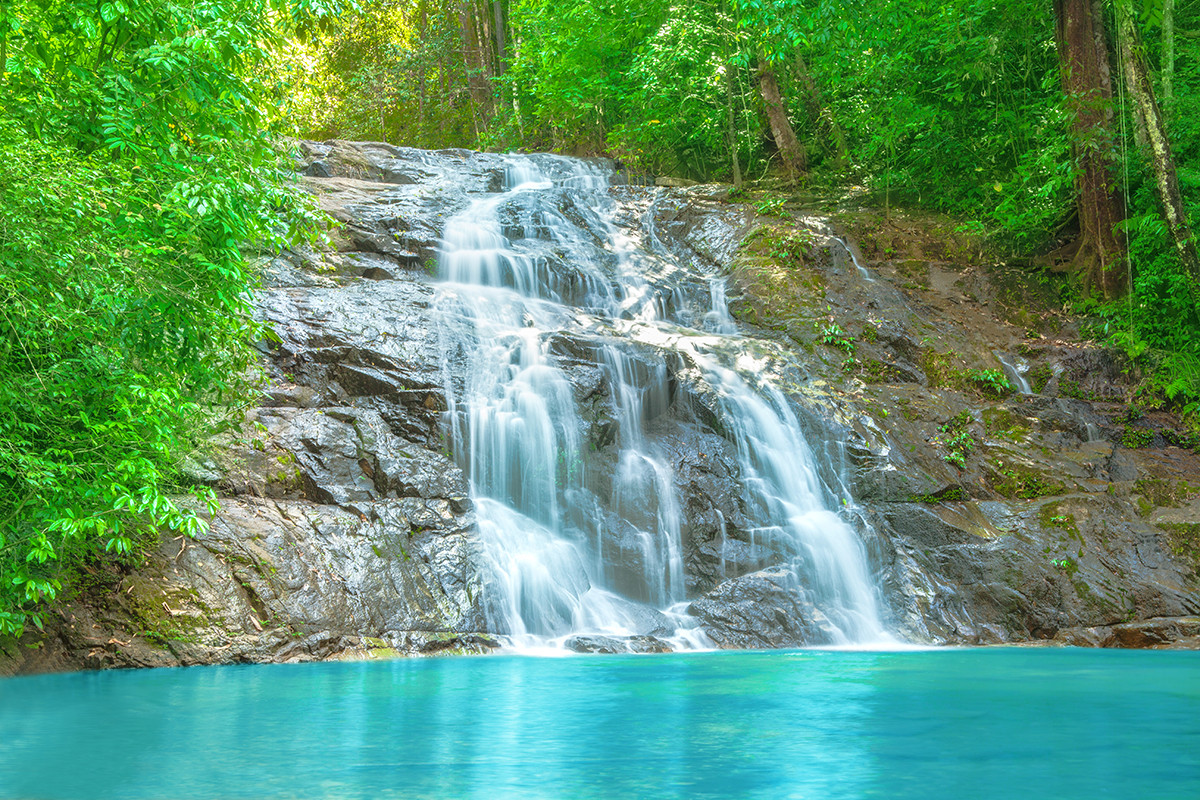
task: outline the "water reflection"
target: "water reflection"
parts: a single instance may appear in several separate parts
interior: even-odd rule
[[[71,675],[0,681],[0,798],[559,798],[841,798],[1195,796],[1200,788],[1195,719],[1200,718],[1200,661],[1194,654],[991,650],[875,653],[824,651],[550,659],[504,657]]]

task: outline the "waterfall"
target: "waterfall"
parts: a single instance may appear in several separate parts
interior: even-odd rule
[[[653,208],[641,217],[641,238],[620,227],[604,171],[590,163],[554,156],[509,156],[503,192],[480,197],[447,222],[440,253],[437,303],[445,391],[448,446],[469,477],[487,570],[489,623],[516,647],[552,646],[575,634],[653,635],[679,648],[711,645],[686,609],[689,600],[683,537],[685,522],[674,463],[655,435],[655,427],[674,413],[677,369],[697,374],[737,456],[753,546],[787,561],[810,601],[829,622],[832,643],[878,640],[885,637],[862,543],[837,511],[786,397],[770,379],[738,366],[741,341],[726,305],[724,279],[676,261],[653,225]],[[726,514],[720,509],[720,579],[726,578]],[[582,373],[594,383],[586,397],[578,384]],[[594,418],[602,401],[604,424]]]
[[[992,353],[1000,363],[1005,374],[1019,394],[1029,395],[1033,393],[1030,385],[1024,374],[1028,370],[1028,366],[1023,360],[1019,360],[1015,363],[998,352]]]
[[[870,274],[866,267],[860,263],[852,247],[843,239],[831,236],[831,240],[837,243],[841,248],[849,257],[852,263],[865,283],[875,283],[874,279]]]

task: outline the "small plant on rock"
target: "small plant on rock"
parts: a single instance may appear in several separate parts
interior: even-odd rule
[[[756,204],[756,210],[761,214],[771,216],[782,217],[787,216],[784,207],[788,198],[781,196],[769,196]]]
[[[939,427],[940,434],[934,440],[947,451],[943,459],[961,469],[965,468],[966,458],[975,448],[975,436],[969,429],[971,418],[969,410],[964,410]]]
[[[1123,445],[1130,449],[1135,449],[1147,447],[1151,445],[1155,438],[1155,432],[1151,429],[1136,427],[1132,425],[1126,424],[1123,428],[1121,439]]]
[[[820,343],[843,350],[849,356],[853,356],[856,346],[854,339],[847,335],[848,334],[835,323],[830,323],[822,329]]]
[[[969,381],[986,396],[997,399],[1011,395],[1015,388],[1000,369],[988,369],[971,372],[968,377]]]

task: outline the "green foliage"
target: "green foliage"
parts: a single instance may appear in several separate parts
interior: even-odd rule
[[[1144,378],[1141,393],[1157,398],[1194,419],[1200,404],[1200,311],[1191,303],[1189,282],[1172,247],[1159,207],[1147,153],[1140,147],[1130,123],[1122,144],[1122,178],[1129,178],[1124,187],[1128,218],[1122,227],[1127,238],[1131,295],[1107,304],[1088,299],[1076,304],[1076,311],[1094,316],[1093,336],[1122,349]],[[1176,68],[1173,97],[1158,97],[1167,119],[1170,142],[1177,166],[1179,187],[1194,232],[1200,217],[1200,68],[1200,39],[1176,36]],[[1200,23],[1200,5],[1180,4],[1176,11],[1175,30],[1195,30]],[[1142,31],[1152,69],[1161,55],[1161,38],[1154,29]],[[1128,114],[1128,102],[1119,110]]]
[[[768,196],[756,204],[757,213],[765,215],[786,218],[787,214],[785,207],[788,198],[781,196]]]
[[[1061,558],[1053,559],[1050,561],[1056,568],[1067,573],[1068,575],[1073,576],[1078,570],[1078,564],[1069,555]]]
[[[840,349],[849,356],[853,356],[856,349],[856,344],[853,338],[849,336],[835,323],[830,323],[822,328],[820,341],[822,344]]]
[[[1152,444],[1155,438],[1155,432],[1151,429],[1137,427],[1127,424],[1123,426],[1121,440],[1123,445],[1128,448],[1135,449],[1146,447]]]
[[[1053,33],[1053,16],[1043,4],[1025,0],[1003,4],[974,0],[945,3],[920,0],[907,3],[817,4],[829,17],[830,26],[809,36],[808,62],[832,112],[854,136],[850,143],[856,161],[884,200],[913,203],[972,218],[1017,247],[1044,242],[1071,211],[1071,176]]]
[[[295,38],[280,58],[276,69],[289,84],[287,124],[300,136],[319,139],[334,138],[399,142],[431,148],[480,145],[480,111],[467,86],[473,77],[477,86],[482,76],[467,66],[457,9],[450,6],[434,8],[398,0],[376,0],[347,8],[335,24],[326,25]],[[484,80],[485,97],[493,93]]]
[[[934,440],[947,451],[943,459],[961,469],[965,468],[966,458],[975,448],[975,436],[969,427],[971,423],[971,416],[969,410],[964,410],[939,427],[940,432]]]
[[[1014,391],[1014,387],[1001,370],[996,369],[968,371],[967,380],[985,396],[995,399],[1000,399],[1009,395]]]
[[[1045,496],[1061,494],[1066,490],[1064,484],[1035,469],[1020,465],[1006,465],[1002,462],[996,462],[993,484],[996,491],[1006,497],[1014,497],[1024,499],[1034,499]]]
[[[289,197],[268,132],[274,101],[263,67],[286,32],[319,7],[278,2],[90,4],[75,0],[40,0],[5,4],[6,102],[0,116],[0,523],[0,633],[19,633],[28,619],[39,625],[38,605],[58,595],[69,569],[103,553],[130,558],[159,529],[194,535],[204,528],[196,512],[173,498],[183,487],[172,465],[193,445],[195,419],[201,410],[243,399],[253,377],[250,343],[263,334],[252,318],[249,291],[256,281],[244,245],[275,247],[312,228],[314,210]],[[212,507],[212,492],[198,487],[192,493]]]
[[[689,2],[662,3],[659,21],[634,48],[627,77],[630,82],[628,101],[618,104],[619,116],[607,139],[616,152],[651,170],[686,174],[703,179],[729,175],[729,144],[727,134],[727,78],[734,83],[738,98],[745,98],[749,77],[734,61],[740,45],[733,19],[716,4]],[[733,107],[735,125],[740,132],[758,124],[744,102]],[[744,161],[754,153],[750,144],[738,145],[738,155]]]

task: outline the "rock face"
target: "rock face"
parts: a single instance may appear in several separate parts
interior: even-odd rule
[[[814,645],[831,644],[836,641],[829,621],[807,597],[807,593],[792,570],[777,567],[755,572],[725,581],[715,589],[690,605],[689,612],[700,618],[704,627],[719,646],[730,648],[774,648],[795,646],[800,643]]]
[[[815,350],[807,363],[829,393],[807,400],[832,424],[833,438],[843,441],[846,479],[887,601],[892,627],[910,640],[955,643],[996,643],[1034,639],[1129,647],[1137,638],[1114,633],[1131,620],[1187,617],[1200,609],[1197,587],[1200,462],[1176,419],[1127,404],[1132,391],[1116,354],[1078,343],[1073,321],[1057,312],[1057,288],[1039,285],[1025,273],[981,265],[971,247],[948,234],[931,238],[921,221],[850,214],[843,220],[863,249],[851,252],[815,219],[807,222],[816,235],[783,260],[763,257],[761,244],[742,250],[734,273],[742,295],[733,301],[734,314],[774,330],[780,339]],[[758,235],[777,252],[793,233],[769,223]],[[1159,620],[1156,631],[1183,631],[1188,626]],[[762,273],[782,277],[769,287]]]
[[[822,465],[820,482],[863,542],[887,625],[899,638],[931,643],[991,643],[1030,640],[1099,646],[1158,646],[1197,639],[1200,461],[1166,415],[1129,413],[1121,370],[1109,353],[1071,343],[1070,322],[1046,312],[1009,276],[980,266],[969,247],[929,243],[899,224],[847,217],[862,250],[847,246],[824,218],[763,219],[713,187],[618,187],[616,225],[633,245],[730,277],[730,308],[748,334],[743,348],[776,377]],[[260,405],[190,470],[222,496],[207,536],[165,540],[138,570],[103,563],[89,567],[73,596],[48,615],[46,632],[0,654],[0,674],[81,667],[142,666],[486,651],[500,644],[489,575],[467,479],[451,457],[446,424],[470,354],[445,346],[430,275],[447,217],[506,183],[503,157],[462,151],[427,152],[370,143],[302,143],[301,184],[338,221],[331,251],[287,253],[268,262],[258,307],[279,338],[261,347],[268,380]],[[647,375],[666,368],[666,392],[645,404],[642,424],[659,457],[672,467],[688,612],[715,646],[762,648],[831,643],[838,637],[795,567],[806,556],[758,525],[727,406],[689,359],[650,343],[631,349],[626,369]],[[661,509],[622,499],[617,392],[602,367],[603,341],[586,335],[556,334],[549,349],[567,380],[583,426],[580,464],[559,467],[588,473],[567,529],[597,544],[607,585],[635,600],[659,556],[638,533]],[[665,313],[701,328],[710,288],[687,272],[646,275]],[[579,652],[662,653],[671,632],[664,615],[647,609],[639,636],[575,635],[563,645]],[[561,267],[563,295],[585,292],[547,230],[522,230],[531,253]],[[1004,389],[1003,370],[1028,382],[1027,394]],[[587,229],[587,214],[566,204],[560,211]]]

